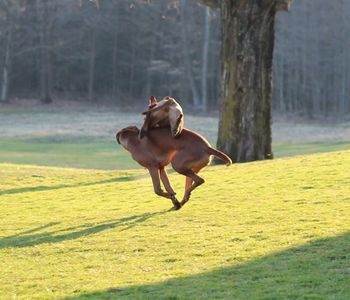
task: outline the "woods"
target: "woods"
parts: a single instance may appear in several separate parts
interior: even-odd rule
[[[330,117],[343,119],[349,116],[350,108],[349,78],[350,72],[350,54],[348,50],[350,46],[348,35],[350,28],[350,1],[343,0],[329,1],[324,0],[302,1],[295,0],[290,13],[281,13],[277,16],[276,25],[276,37],[274,54],[274,77],[273,104],[274,110],[283,113],[302,113],[306,118]]]
[[[11,97],[34,98],[44,93],[44,87],[58,99],[63,97],[89,99],[93,101],[104,98],[123,105],[133,101],[140,101],[153,90],[161,95],[168,94],[174,95],[190,106],[201,106],[205,109],[218,107],[220,68],[219,62],[220,50],[220,11],[212,10],[191,1],[181,1],[177,4],[172,1],[145,3],[122,0],[116,3],[106,0],[102,1],[99,10],[93,2],[83,1],[81,7],[78,1],[12,1],[1,2],[1,101]],[[280,112],[295,112],[312,115],[346,114],[349,110],[347,80],[349,69],[347,49],[346,29],[350,27],[348,2],[339,0],[330,2],[322,0],[308,2],[296,1],[291,12],[277,16],[274,70],[273,109]],[[329,69],[336,71],[327,75]],[[299,89],[293,88],[300,82]]]
[[[43,0],[29,1],[12,0],[1,2],[0,52],[1,82],[2,90],[7,89],[3,101],[13,98],[40,98],[45,102],[50,102],[50,97],[56,100],[67,99],[96,102],[107,100],[120,106],[133,106],[138,103],[143,105],[151,92],[161,96],[172,95],[182,100],[190,106],[203,106],[203,110],[216,106],[219,83],[219,33],[218,12],[210,12],[193,1],[164,1],[156,2],[123,0],[119,1],[104,0],[100,2],[99,9],[93,2],[64,0],[60,1]],[[206,26],[206,41],[203,40],[202,29]]]
[[[124,108],[140,105],[152,94],[161,96],[170,95],[180,100],[185,107],[203,111],[219,110],[221,67],[220,63],[221,41],[221,12],[217,9],[210,9],[198,1],[155,1],[107,0],[99,1],[99,7],[92,1],[5,0],[0,2],[0,76],[1,100],[40,98],[43,102],[58,101],[65,99],[98,103],[106,100]],[[277,113],[290,114],[311,118],[328,117],[346,118],[350,111],[349,88],[350,58],[347,34],[350,28],[350,2],[342,0],[315,0],[309,1],[295,0],[290,12],[277,14],[275,28],[275,45],[273,61],[273,111]]]

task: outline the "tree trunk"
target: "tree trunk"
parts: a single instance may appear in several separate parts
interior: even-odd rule
[[[117,99],[119,95],[118,91],[117,76],[117,64],[118,46],[118,36],[117,29],[114,33],[113,38],[113,42],[112,61],[112,94],[113,100]]]
[[[131,55],[129,67],[130,70],[128,80],[128,95],[134,97],[134,84],[135,70],[137,62],[137,57],[136,53],[137,49],[136,50],[137,45],[136,41],[140,40],[139,39],[139,33],[138,33],[135,38],[135,40],[131,47]]]
[[[96,28],[92,28],[91,44],[89,60],[89,68],[88,87],[88,101],[91,102],[93,101],[94,95],[94,90],[95,72],[95,68],[96,48]]]
[[[10,61],[10,55],[12,39],[12,28],[10,24],[9,29],[9,30],[7,34],[5,53],[5,55],[3,67],[1,89],[1,93],[0,102],[5,102],[9,99],[7,99],[8,95],[9,75]]]
[[[222,2],[222,35],[223,40],[222,49],[222,102],[217,147],[226,153],[236,162],[245,162],[272,158],[271,139],[271,83],[274,36],[274,21],[276,10],[276,2],[268,0],[257,1],[253,0],[247,0],[233,1],[227,0]]]
[[[202,57],[202,74],[201,78],[202,100],[202,109],[206,111],[208,110],[208,104],[207,89],[208,91],[207,82],[208,67],[209,61],[209,56],[208,51],[209,53],[210,32],[210,11],[208,7],[205,10],[204,31],[204,39]]]
[[[37,0],[36,3],[40,29],[39,30],[40,55],[40,98],[41,102],[47,104],[52,102],[51,93],[50,70],[50,64],[49,41],[48,16],[47,0]]]
[[[192,65],[189,50],[190,44],[188,41],[186,23],[185,8],[186,4],[186,0],[181,0],[180,2],[180,6],[181,28],[181,37],[182,49],[185,65],[185,70],[188,81],[191,89],[193,100],[193,104],[195,108],[201,108],[201,102],[199,98],[199,94],[196,85],[192,69]]]
[[[116,10],[114,12],[114,17],[115,15],[114,22],[117,28],[114,28],[113,35],[113,41],[112,62],[112,93],[113,101],[120,98],[119,97],[119,92],[118,71],[118,53],[119,43],[118,36],[120,23],[119,25],[119,6],[117,2],[116,6]]]

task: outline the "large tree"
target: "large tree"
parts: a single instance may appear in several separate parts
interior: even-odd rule
[[[220,8],[222,16],[222,88],[221,111],[217,147],[221,150],[229,154],[234,161],[241,162],[251,161],[272,158],[271,139],[271,88],[272,62],[274,39],[274,23],[276,12],[280,10],[288,10],[291,0],[198,0],[202,3],[214,8]]]

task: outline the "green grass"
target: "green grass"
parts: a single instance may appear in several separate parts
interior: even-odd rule
[[[231,299],[350,299],[350,151],[303,156],[254,163],[234,165],[228,168],[219,166],[209,167],[201,173],[207,182],[194,192],[189,203],[179,212],[169,211],[171,201],[155,196],[152,191],[151,181],[144,170],[120,171],[89,170],[9,164],[0,164],[0,271],[0,299]],[[184,177],[173,173],[170,178],[179,197],[183,194]]]
[[[0,105],[0,163],[28,164],[42,166],[55,166],[75,168],[110,170],[140,168],[122,148],[115,142],[115,133],[122,128],[129,125],[142,126],[141,109],[137,109],[133,112],[123,112],[116,107],[112,106],[80,104],[73,102],[61,102],[51,105],[35,105],[25,102],[12,105]],[[275,158],[323,152],[350,150],[350,123],[330,124],[326,122],[321,123],[282,121],[273,122],[272,128],[273,136],[273,150]],[[218,118],[214,116],[207,116],[186,114],[185,122],[186,126],[202,134],[215,146],[217,138]]]
[[[279,143],[273,144],[273,151],[276,158],[293,156],[305,154],[322,153],[336,151],[350,150],[350,142],[330,141],[324,141],[322,142],[316,142],[294,143]]]
[[[0,162],[20,164],[30,164],[42,166],[53,166],[111,170],[122,169],[132,169],[140,167],[122,147],[116,143],[112,135],[109,140],[104,138],[81,136],[80,137],[61,135],[50,136],[50,135],[43,137],[9,138],[2,138],[0,141]],[[350,149],[350,143],[344,142],[320,142],[318,143],[281,143],[273,145],[273,149],[275,158],[285,157],[306,154],[345,150]],[[211,143],[215,146],[215,141]]]
[[[0,140],[0,162],[22,164],[31,164],[41,166],[53,166],[98,169],[131,169],[140,167],[131,157],[128,153],[111,138],[111,141],[100,140],[95,138],[79,137],[50,137],[41,138],[4,138]]]

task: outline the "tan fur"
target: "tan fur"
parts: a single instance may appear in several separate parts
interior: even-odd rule
[[[139,131],[137,127],[127,127],[117,133],[117,140],[124,148],[130,152],[134,160],[149,170],[153,183],[155,193],[161,196],[171,199],[175,209],[179,209],[189,200],[191,192],[205,181],[196,174],[209,163],[212,154],[227,162],[227,166],[232,163],[231,159],[225,154],[212,148],[206,139],[197,133],[184,128],[178,137],[174,139],[167,128],[156,128],[149,131],[147,137],[143,139],[138,138]],[[185,194],[180,204],[175,196],[175,193],[170,184],[165,168],[170,162],[174,170],[186,177]],[[160,180],[161,179],[166,190],[166,193],[161,189]]]
[[[170,126],[171,134],[175,137],[181,134],[184,124],[184,120],[183,111],[181,107],[178,102],[174,99],[168,96],[159,101],[152,95],[149,100],[149,105],[148,110],[142,113],[145,115],[145,120],[140,132],[140,138],[144,137],[150,129],[158,127],[166,127]]]

